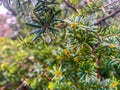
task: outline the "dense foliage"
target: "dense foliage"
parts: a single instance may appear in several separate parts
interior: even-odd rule
[[[25,14],[22,10],[20,12],[19,10],[20,8],[24,6],[24,3],[27,3],[29,10],[25,12],[27,12],[26,16],[23,15],[24,20],[24,24],[19,22],[20,25],[24,25],[23,28],[26,28],[31,31],[29,35],[25,37],[27,38],[20,37],[16,40],[12,40],[7,38],[0,38],[0,50],[1,48],[0,57],[0,84],[1,90],[120,90],[120,32],[120,28],[119,21],[115,20],[115,18],[118,18],[118,12],[120,12],[119,1],[111,2],[110,1],[106,6],[107,0],[100,0],[102,1],[96,0],[68,0],[64,1],[60,0],[35,0],[35,3],[31,0],[24,0],[20,2],[20,0],[15,0],[16,4],[15,5],[19,8],[18,10],[19,13],[21,12]],[[6,8],[10,8],[14,6],[12,0],[6,0],[2,2]],[[114,2],[114,7],[109,3],[113,3]]]

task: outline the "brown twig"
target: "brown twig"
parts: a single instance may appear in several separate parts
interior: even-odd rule
[[[114,1],[103,6],[105,9],[108,5],[109,6],[115,3],[120,2],[120,0],[116,0],[118,1]]]
[[[96,68],[96,73],[98,78],[101,78],[102,76],[101,72],[100,74],[99,66],[99,62],[98,57],[99,56],[95,55],[95,62],[98,68]]]
[[[23,83],[15,90],[25,90],[24,87],[24,83]]]
[[[18,86],[16,90],[28,90],[28,86],[25,85],[26,82],[25,79],[21,79],[21,85],[20,83],[19,88]]]
[[[72,6],[72,4],[71,4],[66,1],[63,2],[67,5],[66,6],[72,9],[77,13],[79,12],[77,10],[76,7]]]
[[[95,25],[99,25],[100,24],[109,18],[113,17],[118,13],[120,12],[120,8],[118,9],[114,12],[110,14],[110,15],[99,20],[95,23],[93,24]]]

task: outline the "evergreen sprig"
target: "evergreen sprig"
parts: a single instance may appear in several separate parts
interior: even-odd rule
[[[55,27],[55,25],[61,22],[61,19],[60,21],[59,16],[61,12],[61,10],[57,9],[59,10],[55,9],[56,7],[55,5],[59,4],[56,2],[56,0],[49,1],[45,0],[39,0],[35,6],[34,10],[34,14],[35,18],[32,19],[32,23],[28,23],[28,21],[26,24],[32,27],[36,28],[37,29],[29,33],[32,34],[36,33],[36,36],[31,40],[33,41],[37,39],[39,37],[40,37],[41,34],[46,33],[53,32],[51,33],[55,35],[56,31],[59,31],[60,29]],[[51,5],[55,4],[54,5],[54,6]]]

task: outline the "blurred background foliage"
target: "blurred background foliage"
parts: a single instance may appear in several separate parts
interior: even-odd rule
[[[14,22],[7,23],[6,26],[9,26],[10,33],[5,35],[10,37],[3,37],[3,33],[1,31],[0,44],[0,90],[120,90],[120,28],[119,20],[120,4],[120,0],[33,0],[0,0],[0,4],[4,6],[9,12],[6,17],[14,17]],[[0,24],[6,23],[6,19],[1,18]],[[118,11],[115,15],[111,15],[116,12],[114,11]],[[6,33],[2,28],[0,30]]]

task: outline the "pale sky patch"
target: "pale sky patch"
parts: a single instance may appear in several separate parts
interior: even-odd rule
[[[2,6],[0,6],[0,14],[5,14],[7,11],[7,9],[6,9]]]

